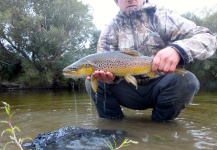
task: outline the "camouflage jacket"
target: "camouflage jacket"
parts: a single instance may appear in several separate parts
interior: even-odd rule
[[[171,46],[178,51],[182,58],[182,64],[187,64],[191,62],[195,59],[203,60],[213,55],[217,48],[217,44],[216,39],[208,29],[204,27],[198,26],[195,23],[177,15],[172,15],[167,12],[163,11],[158,11],[154,4],[146,3],[140,8],[130,11],[130,15],[128,16],[121,12],[118,13],[116,17],[112,20],[110,24],[106,25],[104,30],[101,33],[98,43],[97,52],[110,51],[117,51],[127,49],[138,50],[141,54],[149,56],[156,54],[158,51],[167,46]]]

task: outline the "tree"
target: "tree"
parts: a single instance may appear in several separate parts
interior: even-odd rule
[[[213,32],[217,32],[217,10],[216,12],[206,17],[204,21],[203,25],[207,27]]]
[[[96,41],[94,34],[98,33],[92,21],[93,19],[90,13],[90,7],[77,0],[0,0],[0,44],[5,53],[12,55],[17,59],[21,59],[25,75],[22,79],[31,81],[40,79],[42,84],[45,83],[51,83],[58,78],[62,78],[62,68],[71,61],[71,62],[89,53],[93,53],[95,49],[91,49],[86,46],[87,44],[92,45]]]
[[[185,18],[190,20],[196,23],[196,24],[201,26],[203,23],[203,19],[199,17],[195,14],[190,12],[186,12],[185,14],[182,14],[182,17],[186,17]]]

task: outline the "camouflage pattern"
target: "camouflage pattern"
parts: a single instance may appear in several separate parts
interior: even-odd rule
[[[195,23],[177,15],[172,15],[165,11],[160,11],[156,10],[156,6],[149,3],[145,3],[142,7],[137,9],[131,10],[129,16],[127,16],[123,13],[119,12],[116,17],[112,20],[110,24],[106,25],[104,30],[101,33],[98,43],[97,52],[112,51],[118,51],[123,50],[130,49],[138,51],[142,54],[148,56],[154,55],[160,50],[167,46],[171,46],[179,52],[182,57],[184,64],[189,63],[196,59],[202,60],[207,58],[214,54],[217,48],[217,44],[216,39],[208,29],[197,25]]]

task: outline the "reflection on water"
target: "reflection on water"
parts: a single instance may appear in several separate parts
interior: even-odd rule
[[[159,123],[151,121],[150,117],[151,113],[151,110],[138,111],[122,108],[126,116],[123,120],[113,121],[109,120],[99,119],[94,105],[86,93],[87,92],[76,92],[60,91],[56,92],[48,91],[15,91],[17,92],[0,93],[0,101],[5,101],[11,105],[12,112],[16,112],[13,118],[13,123],[18,126],[19,126],[22,132],[18,134],[18,136],[35,138],[39,134],[45,132],[56,130],[62,127],[71,126],[75,126],[92,129],[100,128],[101,129],[118,129],[127,131],[128,135],[128,138],[139,142],[139,144],[127,147],[124,149],[130,149],[141,150],[146,149],[157,150],[162,149],[172,150],[176,149],[179,150],[186,149],[190,150],[199,149],[217,149],[217,116],[216,118],[217,110],[216,108],[217,104],[217,93],[199,93],[195,98],[192,105],[188,106],[175,121],[168,123]],[[2,104],[0,107],[0,120],[6,120],[7,117]],[[8,136],[5,134],[0,140],[0,147],[8,140]],[[0,127],[0,132],[8,126],[1,124]],[[15,150],[12,146],[10,149]]]

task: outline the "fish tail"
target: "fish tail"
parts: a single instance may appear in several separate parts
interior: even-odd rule
[[[181,68],[177,68],[175,71],[176,74],[180,74],[183,75],[187,73],[187,71],[185,69]]]

